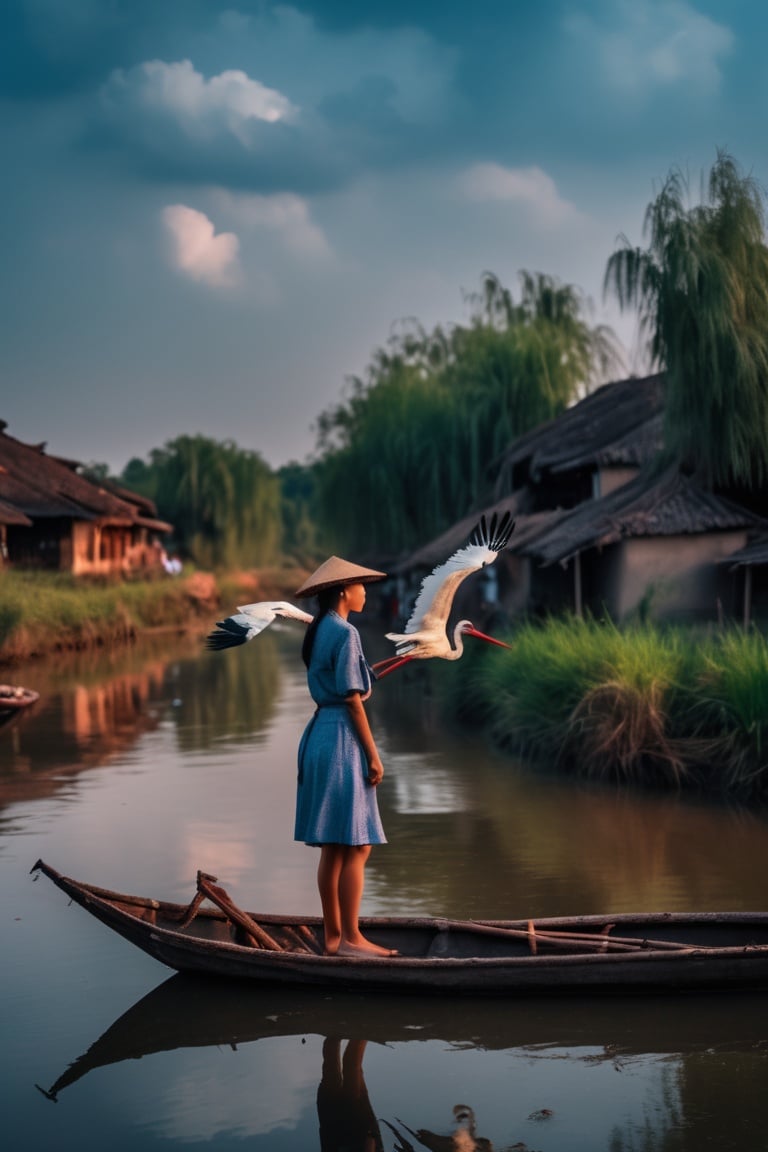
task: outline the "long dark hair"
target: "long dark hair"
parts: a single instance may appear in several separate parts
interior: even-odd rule
[[[313,619],[306,630],[302,646],[302,658],[305,666],[309,667],[317,629],[321,619],[331,611],[337,603],[343,585],[334,585],[320,590],[317,594],[318,610]]]

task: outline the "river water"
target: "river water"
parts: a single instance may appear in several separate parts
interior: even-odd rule
[[[35,884],[28,872],[39,857],[69,875],[113,889],[185,902],[192,896],[197,868],[214,873],[241,906],[260,911],[316,912],[315,851],[292,841],[296,745],[310,712],[296,632],[275,627],[250,646],[221,653],[202,652],[199,640],[154,636],[129,649],[48,660],[13,670],[12,679],[41,691],[39,705],[0,729],[0,908],[3,958],[0,997],[2,1144],[13,1151],[198,1149],[307,1152],[348,1149],[566,1152],[765,1151],[768,1139],[763,1093],[768,1076],[768,993],[598,999],[452,1000],[262,989],[197,982],[173,975],[68,902],[44,877]],[[761,909],[768,907],[768,820],[766,814],[673,795],[643,795],[540,776],[490,751],[480,734],[460,735],[440,724],[423,667],[382,680],[369,708],[387,772],[378,797],[389,842],[371,855],[363,911],[494,918],[618,911]]]

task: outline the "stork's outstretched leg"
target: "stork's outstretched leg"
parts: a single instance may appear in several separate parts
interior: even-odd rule
[[[378,680],[379,679],[414,659],[413,655],[401,656],[396,655],[375,663],[371,666]]]

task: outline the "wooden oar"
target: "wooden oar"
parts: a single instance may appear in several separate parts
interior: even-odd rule
[[[205,893],[198,891],[195,896],[190,902],[186,909],[182,914],[179,924],[180,929],[188,927],[195,918],[199,909],[206,897]]]
[[[319,954],[321,950],[314,939],[310,942],[309,936],[305,936],[301,931],[301,926],[297,927],[286,925],[281,925],[281,931],[283,936],[287,942],[285,950],[296,951],[306,953]]]
[[[557,947],[571,947],[576,951],[585,950],[599,952],[613,951],[624,952],[657,951],[663,950],[676,953],[693,950],[698,947],[682,942],[674,942],[646,939],[638,940],[631,938],[602,937],[588,934],[584,935],[565,933],[543,933],[538,931],[532,934],[527,932],[530,941],[531,937],[540,944],[547,944]]]
[[[677,951],[695,948],[706,948],[711,946],[695,946],[684,942],[664,941],[647,938],[620,937],[604,935],[595,933],[579,933],[566,930],[559,932],[538,929],[529,926],[528,935],[533,932],[538,940],[571,940],[579,942],[589,942],[602,949],[605,944],[614,944],[642,950],[662,950]]]
[[[643,949],[670,950],[717,950],[717,945],[694,945],[685,942],[659,940],[645,937],[639,938],[635,937],[607,936],[615,925],[608,923],[601,928],[599,933],[579,932],[568,929],[558,930],[537,928],[534,921],[529,920],[527,930],[521,934],[529,938],[533,933],[539,939],[558,938],[569,940],[583,940],[602,944],[603,940],[607,939],[618,944],[624,944]],[[497,924],[481,921],[470,921],[465,923],[485,927],[492,927],[504,932],[521,931],[516,929],[506,929]],[[465,922],[457,921],[456,925],[460,925]]]
[[[537,929],[531,921],[527,930],[499,927],[475,921],[455,921],[440,919],[437,923],[441,930],[463,931],[496,938],[516,939],[528,943],[535,954],[537,944],[548,944],[557,948],[571,947],[575,951],[585,950],[585,945],[596,951],[631,952],[660,949],[674,951],[693,950],[694,946],[681,942],[676,942],[602,936],[586,933],[553,932]],[[695,950],[701,950],[707,946],[695,946]]]
[[[233,922],[237,923],[258,946],[269,950],[280,951],[284,950],[255,920],[236,906],[223,888],[216,884],[217,877],[197,871],[197,890],[219,907]]]

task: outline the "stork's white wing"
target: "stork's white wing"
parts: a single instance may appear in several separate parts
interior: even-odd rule
[[[279,616],[298,620],[304,623],[312,622],[312,616],[287,602],[258,602],[249,605],[239,606],[236,613],[218,622],[215,630],[207,635],[206,644],[209,649],[219,650],[243,644],[257,636]]]
[[[458,550],[446,561],[437,567],[423,580],[410,617],[404,629],[406,634],[428,630],[441,625],[446,626],[456,591],[462,581],[472,573],[495,560],[498,553],[486,545],[471,544]]]
[[[277,616],[293,619],[307,624],[311,622],[314,617],[288,602],[279,601],[277,602],[260,602],[238,607],[237,611],[247,616],[253,620],[253,627],[257,626],[256,622],[260,623],[259,631],[271,624]]]

